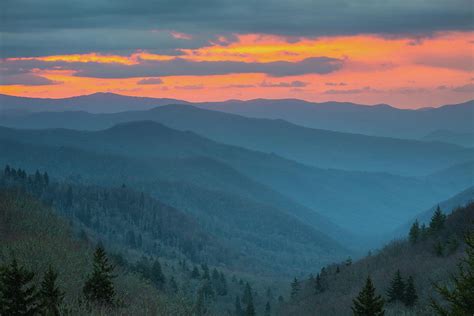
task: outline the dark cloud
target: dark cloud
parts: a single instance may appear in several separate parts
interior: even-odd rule
[[[286,87],[299,88],[306,87],[309,83],[301,81],[295,80],[297,81],[288,82],[270,83],[265,81],[260,84],[261,87]]]
[[[372,93],[379,92],[379,90],[373,89],[371,87],[367,86],[359,89],[332,89],[324,91],[323,94],[337,95],[340,94],[353,94],[368,93]]]
[[[137,82],[138,85],[158,85],[163,83],[163,80],[159,78],[144,78],[146,79],[142,79]]]
[[[467,93],[474,93],[474,84],[470,83],[462,86],[453,87],[452,89],[454,92]]]
[[[229,35],[237,33],[264,33],[288,36],[290,40],[303,36],[341,35],[367,33],[387,35],[396,34],[409,34],[419,39],[421,34],[428,34],[438,31],[473,29],[472,0],[388,0],[384,1],[368,0],[361,1],[343,0],[260,0],[254,1],[208,0],[195,1],[189,0],[68,0],[3,0],[0,28],[2,35],[2,56],[28,56],[89,51],[114,52],[129,52],[133,49],[170,50],[181,47],[191,47],[216,39],[216,35]],[[184,41],[168,35],[151,36],[151,30],[171,30],[192,35],[192,39]]]
[[[344,82],[326,82],[325,85],[328,86],[346,86],[348,85]]]
[[[50,85],[54,84],[58,84],[61,82],[54,81],[41,76],[36,75],[32,74],[17,74],[15,75],[0,75],[0,85],[16,85],[35,86]]]
[[[91,62],[87,63],[67,62],[59,61],[55,62],[51,62],[36,60],[7,60],[3,62],[0,70],[2,74],[13,74],[26,73],[34,69],[44,70],[48,69],[63,70],[71,70],[75,71],[75,76],[83,77],[106,78],[162,77],[171,76],[194,75],[194,76],[217,75],[236,73],[264,73],[271,76],[278,77],[290,76],[306,74],[327,74],[341,69],[343,65],[343,60],[325,57],[312,57],[299,62],[288,62],[284,61],[263,63],[229,62],[230,61],[202,62],[190,61],[179,58],[167,61],[156,61],[142,60],[139,64],[128,65],[113,63],[108,64]],[[305,82],[294,81],[291,86],[304,86]]]
[[[168,61],[143,61],[139,64],[133,65],[109,64],[92,64],[92,63],[77,65],[78,71],[75,76],[105,78],[153,77],[189,75],[201,76],[202,75],[218,75],[234,73],[264,73],[274,77],[278,77],[308,74],[327,74],[339,70],[343,65],[343,61],[338,59],[323,57],[312,57],[299,62],[287,62],[285,61],[262,63],[231,62],[227,61],[207,62],[200,62],[190,61],[178,58]]]

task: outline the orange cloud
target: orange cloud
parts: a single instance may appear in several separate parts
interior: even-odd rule
[[[153,79],[161,84],[138,84],[151,78],[102,79],[79,77],[74,76],[74,71],[34,70],[34,74],[62,84],[35,86],[9,85],[0,87],[0,92],[8,94],[39,97],[61,97],[106,91],[138,96],[167,97],[197,101],[263,98],[299,98],[314,101],[326,101],[331,100],[359,102],[368,104],[387,103],[403,107],[418,107],[460,102],[473,97],[471,90],[454,88],[472,85],[474,77],[472,59],[474,32],[455,32],[438,34],[423,39],[401,38],[385,38],[369,35],[304,38],[289,40],[281,37],[255,34],[238,35],[236,41],[227,45],[217,43],[196,49],[182,49],[179,58],[189,61],[228,61],[262,63],[281,61],[296,62],[309,58],[323,56],[345,60],[343,69],[326,74],[313,74],[275,78],[262,74],[231,74],[212,76],[172,76]],[[177,58],[176,56],[155,54],[144,51],[138,51],[130,56],[104,55],[97,53],[40,57],[27,59],[81,63],[114,63],[122,65],[135,65],[147,60],[167,61]],[[330,83],[345,83],[336,85]]]

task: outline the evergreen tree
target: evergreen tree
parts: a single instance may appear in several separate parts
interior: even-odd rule
[[[244,304],[248,304],[250,300],[252,300],[253,299],[252,294],[252,290],[249,283],[247,282],[245,286],[244,292],[242,297],[242,301]]]
[[[150,270],[152,282],[154,283],[157,288],[162,289],[163,289],[164,285],[165,285],[166,281],[165,277],[162,271],[161,265],[157,258],[155,259],[151,267],[151,272]]]
[[[296,298],[299,293],[300,289],[300,284],[296,277],[295,277],[292,283],[291,284],[291,298],[294,299]]]
[[[178,285],[173,276],[169,279],[169,287],[170,293],[175,294],[177,294],[178,290]]]
[[[202,275],[202,279],[205,279],[210,280],[209,268],[208,268],[207,264],[202,264],[201,267],[203,271]]]
[[[390,284],[390,286],[388,290],[387,289],[388,302],[390,302],[403,301],[405,292],[405,284],[399,270],[397,270]]]
[[[49,177],[47,172],[46,171],[43,175],[43,180],[45,185],[49,185]]]
[[[315,280],[315,294],[319,294],[319,293],[323,292],[324,289],[323,288],[320,274],[318,273]]]
[[[474,315],[474,232],[470,232],[465,239],[467,247],[466,249],[467,257],[460,262],[458,266],[458,275],[452,277],[453,287],[441,286],[436,284],[434,285],[436,290],[447,303],[447,307],[444,307],[433,300],[431,304],[434,310],[438,315],[447,316],[470,315]]]
[[[50,266],[46,272],[43,279],[41,283],[40,295],[42,314],[46,316],[60,316],[60,309],[64,295],[64,294],[59,288],[56,283],[58,275],[51,266]]]
[[[0,280],[0,315],[21,316],[37,315],[39,311],[39,307],[38,294],[35,288],[31,283],[34,277],[34,273],[17,264],[16,259],[13,259],[11,263],[1,269]]]
[[[409,232],[409,239],[412,244],[415,244],[418,240],[420,236],[420,228],[418,220],[416,220],[412,225]]]
[[[361,292],[359,293],[358,297],[353,300],[353,306],[351,307],[354,316],[382,316],[386,313],[383,308],[384,304],[382,297],[375,294],[375,289],[373,285],[372,281],[370,277],[368,277],[365,285]]]
[[[241,316],[243,315],[243,311],[241,306],[240,297],[238,296],[236,296],[235,305],[235,316]]]
[[[105,251],[103,247],[99,245],[95,250],[93,262],[93,272],[86,281],[83,290],[84,296],[89,303],[93,303],[105,306],[113,306],[115,302],[115,291],[112,279],[115,277],[112,273],[114,269],[114,266],[110,264]]]
[[[200,274],[198,269],[195,265],[194,267],[191,274],[191,278],[195,279],[199,279],[200,278]]]
[[[412,276],[409,276],[407,280],[403,302],[408,307],[413,307],[415,304],[418,298],[416,291],[415,285],[414,284],[414,280]]]
[[[267,301],[266,306],[265,304],[264,316],[271,316],[271,307],[270,302]]]
[[[437,208],[432,217],[429,225],[429,229],[430,233],[433,233],[443,229],[446,218],[446,215],[443,213],[438,204]]]
[[[245,312],[245,316],[255,316],[256,314],[256,313],[253,301],[253,297],[251,295],[249,301],[247,304],[247,306]]]
[[[437,241],[434,246],[434,254],[435,252],[436,256],[441,257],[444,255],[444,249],[443,244],[439,241]]]

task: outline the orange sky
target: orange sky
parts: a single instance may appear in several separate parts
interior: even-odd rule
[[[465,101],[474,97],[474,67],[473,62],[474,32],[452,32],[436,34],[430,37],[418,39],[402,38],[385,38],[368,35],[301,38],[290,41],[281,37],[258,34],[239,35],[237,41],[227,46],[216,44],[196,49],[182,49],[179,58],[193,62],[229,61],[251,63],[265,63],[282,61],[297,62],[314,57],[328,57],[343,60],[341,69],[325,74],[310,74],[282,77],[273,77],[264,73],[252,73],[196,76],[164,76],[149,81],[157,84],[138,84],[142,80],[151,78],[94,78],[74,76],[75,70],[63,70],[54,66],[53,62],[96,63],[118,64],[125,68],[149,60],[173,60],[176,56],[158,55],[139,50],[130,56],[105,55],[95,52],[84,54],[52,56],[37,58],[23,58],[29,60],[40,60],[53,64],[49,69],[32,69],[31,74],[52,80],[55,84],[30,86],[18,84],[0,86],[0,93],[23,96],[57,98],[101,92],[113,92],[127,95],[174,98],[192,101],[208,101],[232,99],[273,98],[296,98],[314,101],[348,101],[367,104],[385,103],[404,108],[432,106]],[[191,39],[187,34],[173,33],[183,40]],[[1,63],[8,63],[16,59],[6,59]]]

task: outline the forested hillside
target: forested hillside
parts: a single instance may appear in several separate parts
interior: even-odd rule
[[[13,146],[9,143],[2,146],[9,149],[2,158],[4,163],[18,162],[31,169],[50,169],[49,164],[59,171],[58,176],[70,175],[76,169],[84,177],[93,177],[97,181],[109,181],[119,176],[127,178],[129,183],[143,187],[155,194],[161,194],[155,183],[161,180],[190,184],[206,190],[222,191],[226,194],[268,205],[297,217],[331,237],[343,240],[351,240],[332,225],[327,225],[330,221],[355,234],[381,234],[407,221],[412,213],[429,207],[441,199],[445,199],[470,185],[464,175],[454,176],[448,185],[435,176],[426,178],[406,177],[383,173],[347,171],[310,167],[278,156],[213,142],[193,133],[174,130],[154,122],[147,121],[121,124],[106,130],[91,132],[64,130],[26,130],[2,129],[1,139],[23,143]],[[24,144],[34,146],[31,151],[40,150],[33,162],[18,152],[28,150]],[[105,160],[113,160],[100,168],[98,172],[90,172]],[[106,172],[119,163],[123,166],[118,171]],[[83,151],[69,158],[69,149]],[[75,168],[71,169],[70,164],[74,160]],[[371,199],[365,198],[368,194],[372,195]],[[344,191],[344,199],[339,198]],[[187,199],[179,199],[180,204]],[[357,212],[351,211],[356,206]],[[170,200],[166,202],[175,206]]]
[[[108,294],[88,301],[83,290],[93,275],[94,265],[94,246],[86,240],[76,238],[72,227],[64,220],[60,218],[42,203],[26,194],[22,190],[0,188],[0,315],[37,315],[41,312],[50,315],[82,315],[86,314],[101,315],[106,312],[117,315],[127,315],[152,313],[158,315],[189,315],[193,308],[192,303],[177,295],[171,295],[164,291],[160,291],[137,273],[125,268],[118,260],[109,258],[109,265],[115,266],[110,274],[103,271],[104,280],[111,281],[113,285],[105,287]],[[100,260],[106,260],[107,254]]]
[[[234,315],[237,300],[243,309],[250,308],[262,310],[266,304],[276,304],[279,293],[284,293],[283,282],[286,278],[274,275],[270,278],[258,273],[266,271],[269,266],[265,256],[257,253],[256,244],[247,244],[244,252],[240,247],[241,241],[234,241],[230,238],[224,239],[202,230],[194,218],[162,203],[142,193],[138,193],[126,187],[106,188],[54,182],[47,173],[28,174],[23,170],[7,166],[0,178],[0,190],[5,208],[2,219],[2,237],[6,241],[1,251],[2,259],[7,266],[14,258],[21,264],[41,275],[50,264],[63,274],[63,269],[60,265],[60,258],[65,258],[68,265],[64,270],[67,277],[69,270],[77,268],[80,272],[76,285],[85,280],[87,273],[88,256],[92,258],[93,244],[101,243],[109,250],[110,256],[120,273],[117,284],[124,287],[117,289],[117,304],[112,311],[122,312],[121,308],[138,308],[138,304],[154,314],[175,315]],[[59,284],[69,291],[63,307],[74,311],[86,308],[80,301],[82,288],[75,288],[62,276]],[[147,295],[128,301],[126,295],[139,295],[142,286],[144,291],[149,288]],[[37,261],[27,260],[28,256],[35,256],[40,252]],[[139,303],[136,299],[148,299],[151,303]],[[128,288],[138,282],[136,292]],[[55,252],[55,247],[61,247],[62,252]],[[122,281],[122,274],[131,280]],[[137,314],[145,314],[144,310],[137,310]],[[76,248],[82,250],[70,255]],[[29,196],[40,198],[42,203]],[[124,309],[124,313],[134,313]]]
[[[453,290],[453,282],[451,278],[458,269],[458,265],[465,256],[466,236],[471,236],[471,247],[474,247],[474,203],[453,211],[448,217],[439,207],[435,210],[428,225],[421,224],[417,221],[412,224],[409,235],[403,240],[394,241],[379,251],[369,254],[364,258],[355,262],[350,260],[328,266],[316,272],[308,279],[294,281],[291,285],[292,300],[281,309],[281,315],[352,315],[353,300],[363,288],[369,275],[375,287],[375,294],[381,296],[384,301],[385,315],[437,315],[432,307],[432,299],[445,307],[447,303],[435,287],[447,285],[449,289]],[[465,266],[467,276],[472,281],[473,266]],[[472,283],[462,289],[472,294]],[[461,313],[448,315],[470,315]],[[465,301],[465,306],[469,306],[469,302]],[[474,249],[470,249],[472,257]]]

